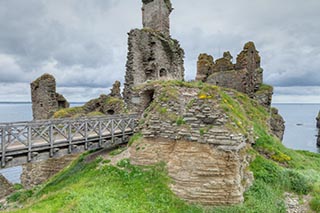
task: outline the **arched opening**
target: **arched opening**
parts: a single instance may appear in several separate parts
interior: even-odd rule
[[[167,73],[166,69],[162,68],[161,70],[160,68],[159,74],[160,78],[162,78],[167,77]]]
[[[143,110],[144,110],[149,107],[149,106],[154,99],[154,90],[148,90],[144,91],[141,95],[141,99],[142,101],[141,103]]]
[[[116,112],[112,109],[109,109],[107,112],[108,115],[114,115],[115,113]]]

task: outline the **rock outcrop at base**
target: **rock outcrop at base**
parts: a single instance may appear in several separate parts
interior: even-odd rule
[[[52,75],[48,74],[45,74],[40,77],[31,83],[32,106],[33,115],[33,119],[35,120],[48,119],[52,117],[54,113],[60,109],[68,108],[69,107],[69,103],[68,102],[64,97],[64,96],[56,92],[56,83],[55,79]]]
[[[10,194],[14,191],[12,184],[3,176],[0,173],[0,199],[1,199]]]
[[[274,108],[271,108],[271,117],[270,124],[272,133],[276,136],[277,136],[282,142],[285,128],[284,122],[285,124],[285,122],[281,115],[279,114],[278,109]]]
[[[28,163],[23,165],[23,169],[21,177],[21,182],[24,187],[28,189],[30,189],[43,183],[47,181],[53,176],[69,165],[74,160],[78,157],[77,153],[72,155],[67,155],[63,157],[59,158],[52,158],[44,161],[32,163]]]
[[[216,205],[237,204],[243,202],[243,193],[250,185],[253,178],[248,168],[251,156],[246,152],[254,141],[252,137],[252,125],[241,123],[242,121],[234,119],[228,110],[234,109],[227,93],[239,96],[232,91],[223,91],[217,87],[207,85],[203,87],[181,82],[155,82],[138,87],[136,93],[153,90],[152,100],[147,107],[142,105],[136,108],[138,112],[144,111],[139,127],[143,138],[138,142],[134,143],[130,149],[131,159],[134,164],[147,165],[163,161],[167,163],[169,175],[173,180],[171,187],[174,193],[188,202],[199,203],[205,205]]]

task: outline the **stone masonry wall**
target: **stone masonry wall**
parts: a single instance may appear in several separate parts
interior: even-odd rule
[[[55,111],[56,111],[61,108],[68,108],[69,104],[65,98],[61,95],[57,93],[56,92],[56,83],[55,79],[52,75],[46,74],[45,74],[40,77],[31,83],[32,106],[33,113],[33,117],[35,120],[48,119],[52,117]]]
[[[149,28],[162,33],[168,36],[170,35],[170,23],[169,16],[171,12],[173,9],[170,0],[143,0],[142,14],[143,20],[143,27],[145,28]]]
[[[222,58],[215,61],[207,60],[211,56],[203,57],[207,54],[200,54],[198,60],[197,75],[196,79],[205,82],[223,87],[235,89],[241,92],[245,93],[251,97],[253,97],[255,92],[258,90],[263,81],[262,79],[263,77],[262,73],[263,71],[260,66],[261,59],[258,51],[257,51],[253,42],[249,42],[245,44],[244,48],[241,53],[237,57],[237,61],[234,65],[232,62],[232,58],[230,52],[225,52]]]
[[[177,41],[167,37],[165,37],[158,33],[151,30],[142,30],[134,29],[129,34],[128,45],[129,51],[127,60],[124,90],[123,97],[129,108],[135,100],[132,100],[132,88],[151,80],[170,80],[174,79],[179,80],[184,80],[184,52]]]

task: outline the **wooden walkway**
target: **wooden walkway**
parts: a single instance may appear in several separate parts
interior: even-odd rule
[[[0,123],[0,144],[1,148],[0,153],[0,166],[1,168],[20,165],[24,163],[31,162],[35,160],[41,160],[57,156],[61,156],[72,153],[84,151],[89,149],[105,147],[109,143],[113,143],[116,138],[121,138],[123,141],[125,137],[132,135],[136,126],[136,121],[137,115],[119,115],[117,116],[98,117],[88,118],[72,119],[50,120],[46,120],[26,122],[4,123]]]

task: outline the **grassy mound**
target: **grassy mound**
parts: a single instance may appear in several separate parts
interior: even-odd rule
[[[92,162],[87,162],[83,156],[40,189],[28,192],[31,197],[27,199],[23,196],[16,198],[15,201],[21,201],[25,208],[16,212],[52,212],[238,212],[263,212],[267,213],[286,212],[286,208],[284,200],[284,193],[289,192],[299,196],[308,194],[313,197],[309,206],[315,211],[320,212],[320,155],[304,151],[294,151],[283,146],[278,139],[270,134],[268,122],[270,114],[262,107],[245,95],[228,89],[224,89],[200,83],[190,83],[175,81],[173,82],[152,82],[163,86],[166,96],[160,98],[164,100],[175,98],[174,87],[193,87],[201,89],[197,98],[208,99],[215,97],[220,97],[221,106],[232,120],[230,128],[237,126],[237,130],[254,137],[256,142],[250,151],[253,158],[250,168],[254,174],[255,180],[252,186],[245,194],[245,202],[240,205],[225,207],[208,208],[187,204],[176,197],[170,190],[168,186],[170,182],[166,172],[165,165],[156,165],[148,167],[132,166],[128,159],[121,160],[116,167],[99,158]],[[150,107],[157,107],[152,103]],[[136,134],[136,138],[141,137]]]

